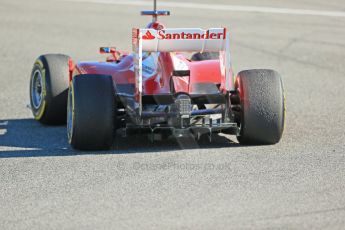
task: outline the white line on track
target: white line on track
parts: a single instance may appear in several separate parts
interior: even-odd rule
[[[300,15],[313,16],[339,17],[345,17],[345,11],[324,11],[320,10],[298,9],[286,8],[268,7],[248,6],[217,4],[194,3],[188,2],[171,2],[165,1],[163,2],[159,2],[159,7],[163,7],[182,8],[189,9],[212,10],[224,11],[245,12],[265,13],[278,14]],[[87,2],[94,3],[109,4],[137,6],[151,6],[153,5],[152,1],[130,0],[125,1],[123,0],[68,0],[66,1],[81,2]]]

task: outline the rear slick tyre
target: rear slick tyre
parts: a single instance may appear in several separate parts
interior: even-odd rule
[[[99,75],[92,75],[86,74],[84,75],[78,75],[74,77],[70,85],[68,96],[67,115],[67,128],[68,140],[73,148],[81,150],[104,150],[109,149],[112,147],[114,136],[114,121],[116,120],[115,97],[113,82],[111,76]]]
[[[255,145],[274,144],[280,141],[284,129],[285,115],[285,102],[283,84],[280,76],[275,70],[257,69],[249,70],[241,71],[238,75],[235,82],[235,87],[240,97],[241,110],[240,117],[240,132],[237,138],[240,144],[251,145]]]

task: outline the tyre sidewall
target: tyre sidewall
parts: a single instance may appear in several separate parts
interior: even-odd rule
[[[49,96],[47,96],[47,92],[50,92],[47,89],[48,84],[47,83],[47,76],[45,75],[49,74],[49,70],[47,71],[43,62],[40,57],[35,61],[34,66],[31,74],[30,85],[30,100],[32,112],[35,119],[36,120],[40,120],[44,119],[45,112],[46,110],[47,104],[49,104]],[[37,108],[33,105],[32,96],[32,91],[31,93],[32,88],[34,73],[35,75],[36,71],[39,71],[41,75],[42,81],[42,101],[39,107]],[[49,80],[49,75],[48,78]]]
[[[57,54],[50,54],[46,55],[42,55],[35,61],[31,75],[30,84],[30,100],[32,112],[35,119],[44,124],[53,125],[58,125],[66,123],[67,96],[69,83],[68,78],[69,73],[68,64],[69,57],[65,55]],[[40,106],[36,109],[33,105],[31,93],[32,89],[32,81],[34,74],[37,70],[41,73],[42,81],[42,102]]]

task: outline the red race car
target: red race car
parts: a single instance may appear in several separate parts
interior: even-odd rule
[[[31,108],[35,119],[44,124],[53,125],[67,123],[68,140],[73,148],[84,150],[110,149],[117,133],[128,134],[139,131],[142,133],[147,132],[154,138],[172,134],[177,137],[192,136],[198,139],[203,135],[208,135],[211,141],[212,133],[219,132],[236,135],[240,144],[274,144],[280,141],[283,132],[285,113],[283,85],[280,75],[275,70],[259,69],[241,71],[234,79],[232,72],[229,45],[229,33],[226,28],[212,28],[204,30],[197,28],[167,28],[157,20],[157,16],[170,15],[169,11],[157,11],[154,3],[154,11],[143,11],[141,15],[151,15],[154,19],[144,28],[132,28],[132,52],[123,52],[111,47],[101,47],[99,52],[110,54],[104,62],[74,62],[68,56],[60,54],[49,54],[40,56],[34,63],[30,84],[30,96]]]

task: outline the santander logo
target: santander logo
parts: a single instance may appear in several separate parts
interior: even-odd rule
[[[145,35],[142,36],[142,39],[146,40],[150,40],[155,39],[155,35],[154,37],[149,30],[148,30]]]
[[[179,39],[177,40],[184,39],[225,39],[226,37],[226,32],[224,28],[223,32],[211,32],[208,30],[204,32],[206,33],[190,32],[185,32],[185,31],[173,33],[169,33],[164,30],[157,30],[157,39],[164,40],[174,40]],[[148,29],[147,31],[142,37],[142,39],[147,40],[152,40],[156,38]]]

